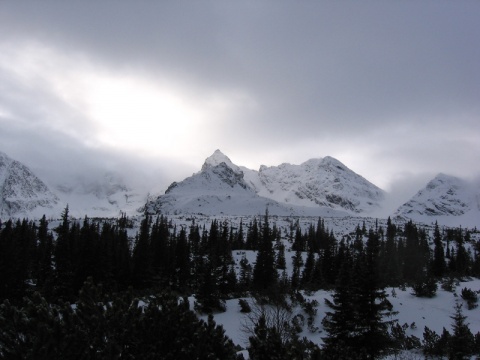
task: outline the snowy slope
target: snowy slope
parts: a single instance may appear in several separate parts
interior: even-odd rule
[[[47,186],[45,182],[38,178],[28,167],[0,152],[0,218],[39,218],[44,215],[50,218],[59,218],[64,208],[68,205],[70,215],[74,217],[114,217],[119,216],[121,211],[130,215],[138,213],[139,209],[143,210],[145,204],[148,200],[148,196],[133,190],[124,183],[120,175],[111,173],[107,173],[99,178],[95,179],[90,177],[78,177],[54,186]]]
[[[4,218],[14,216],[30,216],[33,214],[38,214],[44,211],[51,211],[59,202],[59,198],[53,193],[49,189],[42,180],[35,176],[29,168],[17,161],[10,158],[5,154],[0,152],[0,217]]]
[[[213,162],[206,161],[200,172],[193,175],[178,183],[174,182],[167,190],[165,194],[150,202],[146,206],[148,213],[153,214],[161,213],[166,214],[186,213],[212,215],[220,214],[237,215],[259,215],[264,214],[267,207],[271,214],[282,215],[314,215],[333,216],[341,214],[330,209],[316,209],[309,212],[309,209],[281,204],[271,199],[259,196],[244,180],[243,172],[236,172],[224,162],[217,165]]]
[[[131,215],[136,213],[143,208],[148,199],[147,195],[136,191],[126,185],[122,178],[119,174],[108,172],[98,178],[92,178],[78,177],[67,182],[57,185],[55,189],[61,200],[62,206],[68,204],[70,213],[73,217],[82,217],[86,215],[90,217],[106,217],[119,216],[121,212]]]
[[[396,217],[428,223],[438,221],[439,224],[453,226],[476,226],[480,225],[480,186],[472,184],[464,180],[451,176],[440,173],[406,203],[396,210],[395,215]]]
[[[397,320],[400,325],[407,324],[406,335],[412,335],[422,340],[425,326],[439,334],[441,334],[444,327],[452,333],[452,317],[454,313],[454,307],[457,302],[463,305],[463,312],[470,329],[474,334],[480,331],[480,307],[472,310],[466,310],[466,303],[458,295],[465,286],[477,292],[480,288],[480,280],[476,279],[470,281],[459,283],[453,292],[444,291],[440,287],[435,298],[419,298],[412,295],[413,290],[409,288],[403,289],[386,289],[394,311],[399,313],[389,320]],[[249,346],[248,339],[249,334],[245,332],[245,324],[250,324],[249,314],[241,313],[237,298],[226,301],[227,312],[215,314],[214,319],[217,323],[223,325],[227,336],[231,338],[234,343],[245,349]],[[320,346],[323,346],[323,338],[326,334],[321,321],[325,316],[327,311],[332,311],[325,304],[325,299],[331,300],[332,292],[321,290],[310,294],[303,294],[310,301],[315,300],[318,304],[316,308],[317,312],[314,321],[313,331],[304,324],[302,333],[298,334],[300,338],[305,337]],[[393,355],[388,359],[418,359],[423,358],[423,354],[417,350],[412,350],[398,356]],[[298,306],[292,309],[292,318],[298,314],[306,318],[307,314]],[[247,298],[253,308],[254,299]],[[248,358],[248,354],[246,350],[242,353]],[[205,314],[202,318],[206,320],[207,316]]]
[[[235,165],[229,158],[217,149],[203,164],[201,171],[178,183],[173,183],[166,192],[154,202],[147,204],[148,212],[153,213],[175,213],[184,212],[191,213],[245,215],[262,214],[268,206],[270,214],[283,215],[293,214],[298,215],[343,216],[353,213],[368,213],[379,208],[384,195],[383,191],[352,171],[335,159],[328,157],[321,159],[312,159],[300,165],[283,164],[277,167],[262,167],[257,171]]]
[[[331,157],[327,157],[319,159],[311,159],[299,165],[283,164],[271,167],[262,166],[258,172],[247,172],[247,178],[257,191],[259,195],[271,198],[277,201],[307,207],[325,206],[354,213],[362,213],[367,214],[379,209],[384,198],[384,191],[349,169],[339,161]]]

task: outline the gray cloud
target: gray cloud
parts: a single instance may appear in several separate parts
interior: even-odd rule
[[[291,3],[281,1],[249,2],[121,2],[115,1],[91,2],[21,1],[0,4],[0,32],[4,34],[0,44],[21,44],[27,42],[43,44],[73,58],[82,58],[121,76],[127,73],[146,76],[154,83],[169,82],[203,103],[206,94],[240,94],[235,106],[205,128],[194,148],[188,149],[189,158],[183,164],[164,166],[173,153],[187,150],[173,148],[151,167],[167,173],[165,183],[189,172],[216,148],[220,148],[241,165],[257,166],[263,163],[274,165],[284,161],[300,163],[311,157],[335,156],[368,179],[390,189],[406,189],[410,178],[413,187],[432,173],[443,172],[471,178],[479,173],[480,135],[480,37],[480,3],[473,1],[455,3],[446,1],[402,2],[364,1]],[[0,136],[3,152],[39,163],[46,153],[60,152],[55,162],[67,163],[74,154],[83,154],[84,165],[98,162],[98,153],[109,159],[128,157],[134,164],[136,155],[90,145],[81,140],[94,136],[95,128],[93,121],[50,91],[30,79],[21,80],[6,71],[0,72],[0,105],[11,117],[4,115],[0,123],[10,128]],[[55,128],[55,119],[64,125],[69,118],[68,129]],[[142,155],[141,166],[151,160]],[[37,130],[48,133],[47,141]]]

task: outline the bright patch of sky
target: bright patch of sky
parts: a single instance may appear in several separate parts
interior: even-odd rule
[[[287,1],[246,2],[242,3],[207,1],[200,6],[189,2],[75,2],[67,4],[48,1],[1,2],[0,10],[0,150],[47,176],[61,177],[64,170],[86,172],[116,169],[142,182],[150,172],[153,184],[165,189],[169,184],[199,170],[205,158],[219,148],[236,164],[258,169],[260,165],[299,164],[311,158],[333,156],[367,179],[386,190],[400,189],[410,196],[439,172],[472,179],[479,176],[480,150],[480,37],[480,2],[425,1],[420,3],[371,1],[360,4],[354,1],[293,4]]]

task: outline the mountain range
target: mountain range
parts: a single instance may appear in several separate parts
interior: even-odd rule
[[[315,158],[298,165],[284,163],[277,166],[261,166],[258,171],[234,164],[225,154],[218,150],[206,159],[200,171],[185,179],[171,184],[163,195],[153,198],[138,192],[125,184],[119,174],[108,173],[101,179],[78,178],[70,182],[56,185],[50,188],[26,166],[0,152],[0,218],[13,217],[38,217],[42,215],[57,217],[68,203],[72,215],[80,217],[85,215],[102,217],[117,216],[122,212],[132,214],[146,212],[150,214],[162,214],[249,215],[263,214],[267,208],[271,215],[320,216],[326,217],[345,216],[376,216],[381,213],[388,194],[332,157]],[[415,195],[392,214],[383,214],[400,219],[430,223],[435,221],[447,225],[480,226],[480,187],[458,178],[440,173]]]
[[[120,175],[111,173],[107,173],[98,179],[91,179],[79,176],[64,183],[60,183],[50,186],[38,177],[25,165],[0,152],[0,218],[20,217],[38,218],[44,215],[57,219],[67,205],[71,215],[77,217],[82,217],[86,215],[90,217],[106,217],[117,216],[122,212],[132,213],[143,207],[148,197],[138,193],[124,184]]]
[[[268,206],[270,213],[278,215],[293,215],[345,216],[351,214],[365,214],[380,207],[385,193],[380,189],[349,169],[337,160],[330,157],[310,160],[300,165],[282,164],[277,167],[269,167],[263,166],[257,171],[235,165],[229,158],[217,149],[205,162],[199,172],[178,183],[173,183],[167,190],[165,194],[146,205],[149,213],[171,212],[212,214],[221,213],[233,215],[262,214]]]

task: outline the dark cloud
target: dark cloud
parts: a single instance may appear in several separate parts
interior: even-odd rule
[[[410,176],[415,186],[429,174],[443,172],[472,177],[477,173],[480,150],[480,67],[480,3],[472,1],[385,2],[381,1],[307,2],[296,4],[284,1],[244,2],[218,1],[192,2],[187,1],[141,2],[104,1],[100,2],[14,1],[0,3],[0,46],[34,43],[49,47],[71,59],[81,59],[120,76],[136,74],[147,78],[154,83],[168,83],[202,103],[211,98],[228,96],[235,103],[216,119],[207,122],[198,142],[189,149],[172,148],[163,158],[183,152],[191,158],[185,161],[189,170],[218,147],[241,165],[274,165],[284,161],[300,163],[310,157],[335,156],[368,179],[379,182],[382,187],[403,188]],[[98,150],[115,159],[112,149],[97,148],[83,139],[95,136],[95,124],[89,117],[41,84],[41,79],[20,79],[0,68],[0,112],[10,113],[10,121],[3,115],[2,125],[10,123],[10,137],[0,135],[4,149],[28,158],[28,147],[20,151],[22,141],[35,133],[31,126],[55,136],[51,142],[37,134],[29,141],[43,148],[34,157],[49,151],[49,145],[72,148],[64,154],[85,153],[84,162],[88,163]],[[19,135],[17,146],[11,140]]]

